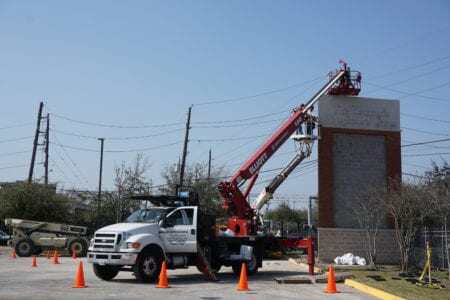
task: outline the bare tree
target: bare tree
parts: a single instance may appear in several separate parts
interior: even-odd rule
[[[212,168],[210,177],[208,179],[208,168],[206,164],[202,163],[193,163],[195,164],[188,165],[185,170],[184,185],[187,189],[191,189],[198,193],[201,207],[213,211],[219,215],[225,213],[221,207],[221,202],[217,187],[218,184],[223,177],[223,171],[219,168]],[[161,174],[166,183],[160,190],[162,193],[174,195],[176,193],[179,181],[179,171],[176,163],[166,167],[162,174]]]
[[[375,266],[376,262],[377,252],[376,242],[380,227],[386,223],[387,212],[385,203],[386,189],[381,187],[370,189],[369,191],[355,195],[354,200],[349,208],[358,224],[361,229],[364,230],[364,237],[363,242],[369,266]]]
[[[388,212],[392,219],[394,226],[395,237],[400,253],[400,262],[401,272],[407,273],[413,248],[413,243],[417,233],[424,223],[427,218],[436,212],[436,204],[426,185],[421,180],[409,183],[397,184],[397,189],[387,194],[386,203]]]
[[[434,162],[433,162],[431,171],[425,173],[425,179],[431,197],[430,197],[433,202],[433,207],[435,207],[435,211],[436,213],[433,220],[440,220],[441,224],[444,223],[449,211],[450,199],[450,168],[444,160],[443,166],[440,166]]]
[[[116,212],[116,222],[122,221],[123,217],[139,207],[140,203],[134,200],[130,200],[130,196],[137,194],[151,194],[152,180],[147,178],[146,175],[150,167],[148,160],[141,154],[137,154],[133,162],[129,165],[124,162],[114,168],[114,183],[117,193],[114,201],[114,205]]]

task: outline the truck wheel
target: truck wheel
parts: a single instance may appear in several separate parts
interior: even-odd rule
[[[27,238],[23,238],[25,239],[21,239],[16,242],[15,249],[16,252],[19,257],[28,257],[32,255],[34,251],[34,244],[32,240]]]
[[[256,257],[253,253],[252,255],[252,259],[250,261],[246,262],[247,272],[248,275],[252,275],[256,274],[258,270],[258,266]],[[232,265],[233,273],[234,271],[235,276],[239,277],[241,272],[242,263],[236,263]]]
[[[158,251],[152,250],[147,250],[140,254],[138,258],[134,267],[134,274],[137,280],[141,282],[155,282],[159,275],[161,268],[162,261],[162,257]]]
[[[73,252],[75,252],[76,256],[79,257],[85,257],[87,253],[88,248],[86,242],[82,239],[75,239],[71,241],[69,245],[69,249],[68,249],[71,256],[73,255]]]
[[[107,281],[109,281],[113,279],[119,272],[119,267],[107,265],[103,266],[94,263],[93,265],[93,269],[96,276],[101,279]]]

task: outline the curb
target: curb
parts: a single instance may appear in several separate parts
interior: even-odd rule
[[[379,299],[386,300],[406,300],[406,299],[396,296],[376,288],[374,288],[369,286],[350,279],[346,279],[344,283],[346,285],[356,289],[360,291],[375,297]]]

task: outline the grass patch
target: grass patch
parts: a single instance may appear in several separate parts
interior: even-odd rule
[[[355,277],[354,279],[359,282],[366,284],[372,287],[377,288],[403,298],[415,300],[450,300],[450,282],[448,278],[447,272],[436,271],[432,273],[433,278],[438,283],[446,287],[442,289],[434,289],[416,285],[419,274],[416,276],[411,275],[407,276],[399,276],[399,272],[397,268],[391,267],[380,267],[380,269],[376,271],[358,270],[353,270],[352,273]]]

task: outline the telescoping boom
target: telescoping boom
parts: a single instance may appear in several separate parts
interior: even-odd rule
[[[258,177],[259,170],[299,127],[301,123],[305,120],[306,114],[317,101],[325,94],[336,95],[358,95],[360,88],[361,75],[358,71],[355,77],[343,61],[341,69],[330,75],[329,81],[302,106],[294,109],[291,115],[271,136],[238,170],[228,181],[220,182],[218,188],[223,200],[223,205],[230,216],[228,220],[228,228],[233,231],[236,235],[251,235],[256,233],[257,229],[257,225],[255,209],[251,207],[247,199]],[[290,173],[304,158],[296,157],[287,168],[285,174]],[[283,180],[275,180],[272,185],[276,189]],[[249,181],[243,193],[240,188],[248,179]],[[264,205],[267,199],[258,199],[261,203],[256,205]]]

